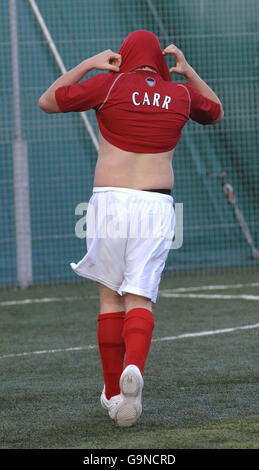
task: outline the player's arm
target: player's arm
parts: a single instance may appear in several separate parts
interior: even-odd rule
[[[93,69],[114,71],[118,73],[121,62],[121,57],[119,54],[115,53],[110,50],[107,50],[90,58],[85,60],[71,70],[67,72],[56,80],[43,94],[40,98],[38,103],[40,108],[47,113],[60,113],[61,111],[58,105],[55,97],[55,93],[57,89],[63,86],[73,85],[79,82],[87,73]]]
[[[191,66],[189,66],[189,68],[185,75],[185,77],[187,80],[188,84],[192,86],[195,89],[203,96],[219,104],[220,106],[220,111],[219,115],[216,120],[211,123],[211,124],[215,124],[223,119],[224,116],[224,112],[221,101],[219,99],[212,89],[204,82]]]
[[[179,74],[185,77],[189,85],[190,85],[203,96],[220,105],[220,112],[216,120],[210,124],[215,124],[223,119],[224,115],[224,112],[221,101],[215,93],[188,63],[182,51],[177,48],[173,43],[163,51],[163,55],[172,54],[174,55],[176,62],[176,66],[169,69],[170,72]]]

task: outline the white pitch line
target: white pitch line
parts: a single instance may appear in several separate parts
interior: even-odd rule
[[[16,353],[8,354],[0,356],[0,359],[17,357],[21,357],[33,355],[49,354],[61,352],[77,351],[95,349],[97,348],[97,345],[90,345],[86,346],[78,347],[73,347],[62,349],[57,349],[43,350],[27,352]]]
[[[232,289],[236,289],[250,287],[259,287],[259,283],[255,282],[257,283],[249,283],[245,284],[239,283],[240,284],[222,285],[205,285],[201,286],[185,287],[176,288],[172,289],[167,289],[171,292],[190,292],[206,290],[213,290]],[[161,290],[163,291],[161,292],[165,292],[168,290]]]
[[[209,285],[188,287],[184,287],[172,289],[168,289],[160,290],[158,295],[162,297],[172,297],[172,294],[191,292],[206,290],[214,290],[231,289],[249,287],[259,287],[259,283],[250,283],[246,284],[242,284],[220,285]],[[37,303],[57,302],[64,301],[72,301],[81,300],[84,298],[76,296],[77,297],[51,297],[39,298],[31,299],[31,298],[19,300],[13,300],[0,302],[0,306],[4,306],[23,305]],[[213,297],[216,298],[230,298],[243,298],[247,300],[258,300],[257,296],[251,296],[235,297],[233,296],[223,297],[223,295],[220,297]],[[97,296],[92,295],[87,297],[87,299],[97,299],[99,298],[98,294]],[[207,297],[199,297],[202,298],[214,298],[208,294],[201,294]],[[191,298],[196,298],[195,296]]]
[[[176,336],[165,337],[153,339],[152,342],[157,342],[168,341],[187,338],[206,336],[212,335],[221,334],[242,330],[252,329],[259,328],[259,323],[251,325],[247,325],[229,328],[206,331],[197,332],[193,333],[187,333]],[[0,356],[0,359],[29,356],[32,355],[49,354],[61,352],[88,350],[97,349],[97,345],[87,345],[89,346],[73,347],[62,349],[55,349],[26,352],[8,354]]]
[[[221,299],[225,300],[227,299],[254,300],[259,300],[259,296],[251,295],[232,295],[210,294],[197,294],[189,293],[183,294],[168,291],[164,292],[160,292],[160,297],[171,298],[180,298],[187,299],[185,298],[198,299]]]
[[[83,297],[49,297],[44,297],[46,298],[41,298],[29,299],[31,298],[19,300],[7,301],[0,302],[0,306],[25,305],[27,304],[40,303],[56,302],[65,301],[71,301],[82,300],[85,298]],[[97,299],[100,297],[96,296],[87,296],[86,299]]]
[[[161,338],[153,339],[152,342],[167,341],[186,338],[197,337],[213,335],[227,333],[236,331],[241,330],[252,329],[259,328],[259,323],[255,323],[257,324],[241,326],[223,329],[213,330],[194,333],[187,333],[176,336],[165,337]]]

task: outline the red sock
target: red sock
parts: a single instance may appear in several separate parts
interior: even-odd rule
[[[143,374],[146,360],[149,352],[154,324],[153,314],[150,310],[143,308],[133,308],[126,315],[124,323],[123,333],[126,349],[126,358],[125,367],[131,364],[135,365],[140,369],[142,376]]]
[[[108,400],[113,396],[118,395],[120,392],[119,380],[123,369],[125,350],[125,346],[122,334],[125,316],[125,311],[101,314],[98,317],[98,328],[97,332],[99,349],[102,362],[103,372],[105,387],[105,393]]]

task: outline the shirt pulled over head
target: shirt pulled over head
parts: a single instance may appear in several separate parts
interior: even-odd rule
[[[58,106],[62,112],[80,112],[95,108],[99,128],[102,135],[108,142],[118,148],[129,152],[151,154],[167,152],[175,148],[181,136],[182,129],[190,118],[201,124],[210,124],[217,119],[220,112],[220,104],[208,99],[187,83],[173,83],[158,39],[151,31],[137,30],[128,35],[118,51],[122,58],[120,72],[100,73],[87,79],[83,82],[61,87],[56,90],[55,95]],[[156,71],[144,70],[136,70],[145,66],[152,67]]]
[[[151,32],[143,30],[136,30],[128,35],[121,46],[118,52],[122,57],[122,62],[120,68],[120,73],[125,73],[130,72],[140,67],[147,66],[154,68],[164,80],[171,81],[171,77],[169,71],[165,58],[162,54],[162,49],[159,41],[156,35]]]

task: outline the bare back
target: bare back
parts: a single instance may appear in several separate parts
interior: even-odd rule
[[[172,165],[172,158],[174,150],[167,152],[152,154],[144,154],[129,152],[120,149],[111,144],[100,134],[99,139],[100,145],[95,173],[94,184],[95,187],[101,186],[122,187],[134,189],[172,189],[174,181]]]

